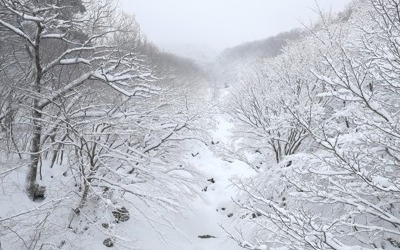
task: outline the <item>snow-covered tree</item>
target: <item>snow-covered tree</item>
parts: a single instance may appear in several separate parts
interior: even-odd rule
[[[311,100],[310,96],[316,99],[315,95],[321,87],[320,81],[311,72],[303,69],[318,61],[317,52],[314,48],[320,42],[312,39],[291,42],[291,46],[285,47],[282,54],[274,58],[257,62],[243,73],[240,86],[234,89],[225,103],[225,109],[235,124],[234,138],[237,142],[235,151],[246,152],[247,155],[260,156],[255,158],[264,163],[280,163],[287,156],[298,152],[307,140],[308,132],[292,114],[293,109],[306,113],[316,100]],[[246,162],[254,167],[259,168],[259,163],[254,163],[249,158]],[[242,159],[247,158],[242,154]]]
[[[4,178],[6,190],[13,190],[11,174],[22,166],[29,165],[27,187],[30,198],[43,203],[29,203],[28,209],[17,209],[11,213],[4,211],[0,223],[4,245],[24,246],[28,248],[68,246],[75,249],[77,242],[59,240],[57,234],[67,229],[78,235],[84,235],[87,229],[89,235],[108,235],[113,244],[131,245],[132,237],[122,237],[122,232],[117,229],[117,223],[126,221],[119,215],[144,216],[152,226],[155,220],[151,217],[168,209],[176,211],[183,208],[182,201],[193,195],[195,171],[181,160],[186,140],[197,138],[195,123],[199,116],[198,110],[192,108],[184,98],[177,98],[176,89],[166,85],[163,76],[156,76],[157,70],[148,58],[135,19],[117,14],[113,1],[14,1],[2,0],[0,4],[0,28],[7,38],[0,40],[6,47],[1,47],[0,80],[8,83],[0,86],[0,125],[5,134],[19,134],[11,137],[10,150],[2,148],[2,155],[8,154],[9,164],[0,160],[0,178]],[[13,232],[18,232],[18,238],[13,237]],[[28,220],[28,216],[34,216],[35,220]],[[18,151],[21,159],[15,158]],[[10,133],[10,125],[15,127]]]
[[[398,67],[399,5],[397,1],[371,1],[356,1],[351,7],[352,13],[348,21],[336,20],[330,23],[324,22],[312,32],[312,38],[320,42],[316,55],[318,59],[309,64],[307,61],[300,64],[304,71],[310,72],[317,82],[317,94],[301,97],[311,103],[305,111],[295,106],[287,106],[291,115],[313,140],[309,147],[285,158],[292,164],[278,164],[263,171],[253,180],[235,182],[245,193],[238,204],[244,208],[250,221],[239,219],[239,223],[252,223],[252,230],[243,233],[243,241],[232,235],[245,249],[275,249],[285,246],[290,249],[395,249],[399,247],[399,179],[397,174],[399,170],[398,132],[399,116]],[[295,52],[286,56],[295,57]],[[290,78],[294,79],[300,74],[296,74]]]
[[[45,150],[44,145],[49,136],[44,134],[47,112],[53,104],[68,97],[82,85],[90,81],[99,80],[120,91],[124,91],[118,86],[131,79],[141,77],[148,72],[138,72],[137,67],[136,56],[128,51],[121,57],[122,52],[119,48],[103,43],[111,34],[126,32],[113,24],[111,19],[112,11],[110,3],[105,2],[88,4],[88,9],[79,8],[85,13],[75,14],[77,3],[73,2],[54,3],[50,1],[39,2],[31,1],[1,1],[1,7],[5,16],[10,17],[0,19],[0,25],[10,33],[18,37],[25,48],[26,57],[28,61],[23,69],[26,76],[26,81],[23,86],[26,98],[26,104],[30,109],[31,115],[32,135],[30,143],[30,171],[28,179],[28,193],[34,199],[43,192],[43,187],[39,187],[36,181],[42,154]],[[78,69],[71,74],[71,67]],[[69,76],[63,77],[64,72]],[[12,74],[19,74],[18,70]]]

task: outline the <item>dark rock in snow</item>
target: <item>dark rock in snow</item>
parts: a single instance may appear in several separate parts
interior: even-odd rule
[[[110,238],[108,238],[103,241],[103,245],[105,245],[107,247],[113,247],[114,245],[114,243],[112,239]]]
[[[252,215],[251,215],[253,219],[258,217],[261,216],[262,216],[262,214],[258,212],[256,213],[252,213]]]
[[[201,190],[204,192],[207,192],[208,187],[207,186]]]
[[[122,207],[117,209],[113,211],[112,212],[113,216],[115,217],[117,222],[124,222],[130,219],[130,216],[129,211],[124,207]]]
[[[215,182],[216,181],[212,178],[207,180],[208,181],[214,184]]]
[[[395,247],[396,248],[400,248],[400,242],[399,241],[392,238],[387,238],[387,239],[391,245]]]
[[[204,239],[215,238],[217,237],[210,235],[199,235],[198,238]]]
[[[228,218],[229,216],[229,218],[233,216],[233,213],[229,213],[227,216]]]
[[[62,240],[58,247],[59,249],[63,247],[66,243],[66,241],[64,240]],[[0,244],[0,246],[1,246],[1,245]],[[1,248],[0,247],[0,249],[1,249]]]
[[[107,223],[102,223],[102,227],[106,229],[109,228],[109,224]]]
[[[192,157],[195,157],[200,154],[199,153],[198,151],[197,153],[193,154],[195,153],[191,153]]]

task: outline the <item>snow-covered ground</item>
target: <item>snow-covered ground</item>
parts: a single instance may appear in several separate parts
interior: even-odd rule
[[[188,212],[185,214],[169,213],[164,215],[165,219],[169,221],[164,227],[159,229],[162,235],[149,228],[144,229],[141,225],[141,230],[138,230],[138,236],[142,241],[136,242],[139,249],[156,250],[162,249],[181,250],[237,250],[241,249],[233,240],[229,239],[222,227],[229,227],[235,215],[235,206],[231,199],[233,194],[235,193],[234,188],[231,184],[230,179],[239,176],[241,177],[252,174],[252,171],[239,162],[233,161],[234,162],[225,161],[214,152],[216,147],[229,140],[229,129],[231,125],[228,120],[221,115],[216,115],[215,119],[217,124],[216,130],[211,133],[213,145],[210,141],[209,147],[201,143],[193,143],[187,156],[188,162],[200,170],[205,176],[207,183],[200,196],[187,204]],[[205,235],[209,235],[216,238],[198,238]]]
[[[187,202],[185,211],[180,213],[172,211],[152,212],[132,215],[130,222],[118,224],[116,229],[133,242],[130,249],[157,250],[242,250],[233,240],[229,239],[222,227],[229,228],[236,215],[235,206],[232,197],[236,192],[231,184],[230,179],[236,176],[241,177],[252,174],[251,170],[239,162],[225,160],[217,155],[218,147],[229,142],[229,129],[232,125],[222,114],[215,114],[214,118],[216,122],[215,130],[210,132],[211,137],[208,145],[195,141],[189,143],[189,150],[186,154],[187,163],[191,165],[204,175],[203,186],[199,187],[199,195]],[[24,192],[26,169],[22,167],[3,178],[0,183],[1,192],[0,199],[0,220],[27,211],[26,217],[20,215],[14,223],[20,223],[19,230],[15,235],[0,235],[0,249],[10,249],[14,244],[13,238],[26,231],[33,230],[35,226],[29,228],[22,224],[21,220],[29,224],[33,221],[38,220],[38,225],[43,222],[39,220],[43,213],[53,213],[54,205],[58,207],[57,212],[50,221],[59,223],[57,232],[47,232],[54,241],[53,245],[43,249],[66,249],[69,243],[64,245],[63,241],[72,242],[75,249],[91,250],[104,249],[127,249],[126,245],[121,247],[118,243],[112,248],[108,248],[103,245],[103,241],[106,237],[100,224],[88,227],[87,231],[78,232],[68,229],[65,225],[66,221],[70,221],[71,212],[65,189],[58,180],[69,177],[62,177],[68,167],[59,166],[59,168],[45,170],[53,172],[45,180],[49,188],[48,192],[51,197],[40,203],[31,202]],[[62,197],[61,204],[57,202],[57,197]],[[198,236],[213,236],[210,238],[202,238]]]

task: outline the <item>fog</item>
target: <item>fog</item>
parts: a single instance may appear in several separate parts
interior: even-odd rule
[[[141,26],[143,32],[148,38],[162,49],[175,51],[177,47],[194,47],[216,51],[245,42],[264,38],[296,27],[300,27],[304,24],[308,25],[319,17],[315,10],[320,8],[327,13],[342,10],[350,1],[344,0],[228,0],[121,0],[120,7],[127,13],[134,14]]]

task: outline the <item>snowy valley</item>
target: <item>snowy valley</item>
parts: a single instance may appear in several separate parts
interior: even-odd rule
[[[340,13],[328,13],[318,10],[319,20],[312,25],[227,49],[212,60],[201,53],[198,61],[162,51],[144,37],[135,18],[119,12],[113,0],[95,1],[68,0],[64,1],[1,0],[0,8],[0,250],[19,249],[42,250],[65,249],[222,250],[385,249],[400,249],[400,2],[396,0],[354,0]]]

